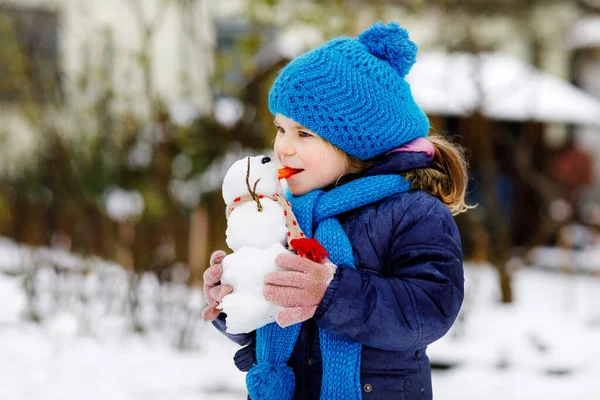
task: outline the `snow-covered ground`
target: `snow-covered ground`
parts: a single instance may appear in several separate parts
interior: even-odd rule
[[[580,275],[562,275],[553,271],[543,271],[529,268],[517,270],[514,280],[514,304],[502,306],[495,301],[498,296],[496,271],[486,266],[480,267],[471,266],[467,271],[468,296],[461,319],[444,338],[430,346],[428,352],[432,361],[444,361],[458,366],[442,372],[433,372],[434,391],[439,399],[479,400],[483,399],[496,400],[505,399],[585,400],[600,399],[600,305],[600,276]]]
[[[237,347],[208,325],[198,331],[199,348],[193,351],[181,351],[155,336],[124,333],[120,324],[113,324],[113,334],[94,337],[79,334],[80,323],[77,316],[67,312],[56,313],[39,324],[21,321],[21,314],[25,306],[25,299],[19,278],[8,278],[0,276],[0,400],[66,400],[75,399],[98,400],[136,400],[199,399],[232,400],[245,398],[244,374],[235,369],[231,358]]]
[[[467,266],[467,296],[461,317],[447,336],[429,347],[431,362],[453,365],[449,369],[432,373],[436,399],[485,400],[539,399],[550,400],[600,400],[600,278],[587,275],[567,276],[554,272],[526,268],[518,269],[515,276],[515,303],[508,306],[499,306],[495,272],[489,266]],[[0,275],[0,400],[72,399],[217,400],[245,399],[244,376],[233,366],[232,357],[237,347],[203,322],[198,320],[190,350],[177,350],[164,336],[151,332],[140,335],[123,328],[128,322],[113,316],[82,328],[81,310],[72,311],[65,305],[48,312],[40,323],[26,322],[22,317],[27,304],[21,276]]]

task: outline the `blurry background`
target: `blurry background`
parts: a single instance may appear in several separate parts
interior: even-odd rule
[[[468,289],[462,313],[449,334],[429,348],[437,399],[600,399],[600,239],[600,0],[415,0],[397,1],[219,0],[0,0],[0,377],[0,399],[112,398],[117,399],[245,399],[244,378],[230,361],[236,348],[198,318],[203,305],[202,274],[214,249],[224,249],[225,210],[220,191],[222,178],[232,162],[246,155],[270,153],[275,130],[266,104],[269,87],[278,70],[295,56],[335,35],[355,36],[375,21],[399,20],[419,46],[418,61],[408,78],[415,97],[436,129],[467,148],[470,164],[469,203],[478,207],[457,217],[463,241]]]

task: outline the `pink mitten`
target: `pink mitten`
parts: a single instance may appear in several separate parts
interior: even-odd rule
[[[205,272],[203,276],[204,282],[204,295],[208,305],[202,312],[202,318],[206,321],[211,321],[215,320],[221,311],[217,307],[225,296],[231,293],[233,290],[232,286],[228,285],[221,285],[220,282],[223,271],[221,262],[225,258],[226,254],[223,250],[218,250],[211,255],[210,262],[210,267]]]
[[[265,275],[265,286],[263,293],[266,300],[286,308],[278,312],[276,320],[281,327],[286,327],[307,320],[313,316],[327,289],[334,276],[337,267],[326,259],[322,264],[294,254],[279,254],[276,259],[277,265],[288,271],[273,272]]]

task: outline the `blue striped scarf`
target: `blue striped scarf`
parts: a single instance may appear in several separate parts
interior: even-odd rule
[[[398,193],[408,191],[411,184],[399,175],[378,175],[363,177],[328,191],[316,190],[298,197],[294,196],[288,191],[287,197],[292,205],[292,209],[306,237],[314,237],[324,246],[330,255],[330,259],[334,264],[354,267],[352,245],[336,216],[345,212],[377,202]],[[256,352],[257,364],[247,373],[246,382],[250,397],[254,400],[292,400],[295,389],[295,378],[293,370],[286,364],[292,353],[301,328],[301,322],[286,328],[280,328],[275,322],[256,330]],[[361,400],[360,372],[361,354],[361,344],[319,329],[320,344],[323,361],[323,372],[320,400]]]

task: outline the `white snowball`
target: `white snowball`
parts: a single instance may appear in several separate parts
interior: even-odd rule
[[[268,302],[263,298],[264,275],[281,269],[275,264],[275,259],[278,254],[289,252],[280,244],[276,243],[266,248],[244,247],[225,257],[222,263],[223,267],[222,283],[232,285],[234,292],[224,297],[220,307],[227,315],[227,332],[233,334],[250,332],[275,321],[276,313],[283,308]]]
[[[260,155],[261,156],[250,157],[250,175],[249,180],[250,186],[253,190],[255,182],[258,181],[255,193],[270,196],[276,193],[283,194],[283,189],[278,179],[278,170],[281,166],[274,158],[269,162],[263,164],[262,161],[266,156]],[[248,167],[248,156],[246,158],[236,161],[228,171],[224,179],[223,186],[223,197],[226,204],[231,204],[234,199],[245,193],[248,193],[246,179]]]
[[[275,262],[276,255],[289,252],[285,247],[288,233],[284,211],[278,203],[264,196],[260,201],[262,205],[262,212],[258,211],[257,203],[253,201],[236,205],[229,217],[226,232],[226,243],[235,253],[226,256],[222,263],[223,267],[222,283],[233,286],[233,293],[224,297],[220,306],[227,315],[227,332],[234,334],[250,332],[275,321],[277,312],[283,308],[265,301],[262,293],[264,288],[264,278],[266,274],[279,270]],[[234,163],[225,176],[223,184],[223,197],[226,204],[231,204],[236,198],[248,193],[248,185],[246,181],[249,159],[250,163],[249,183],[252,190],[257,181],[256,194],[270,196],[274,194],[283,195],[283,189],[277,177],[279,165],[275,160],[262,156],[247,157]]]
[[[266,197],[260,200],[263,208],[262,212],[258,211],[257,204],[253,202],[248,202],[241,205],[233,210],[230,215],[226,231],[226,242],[230,249],[236,251],[240,248],[246,246],[254,246],[263,248],[275,243],[286,244],[287,236],[288,231],[283,210],[280,205]]]

